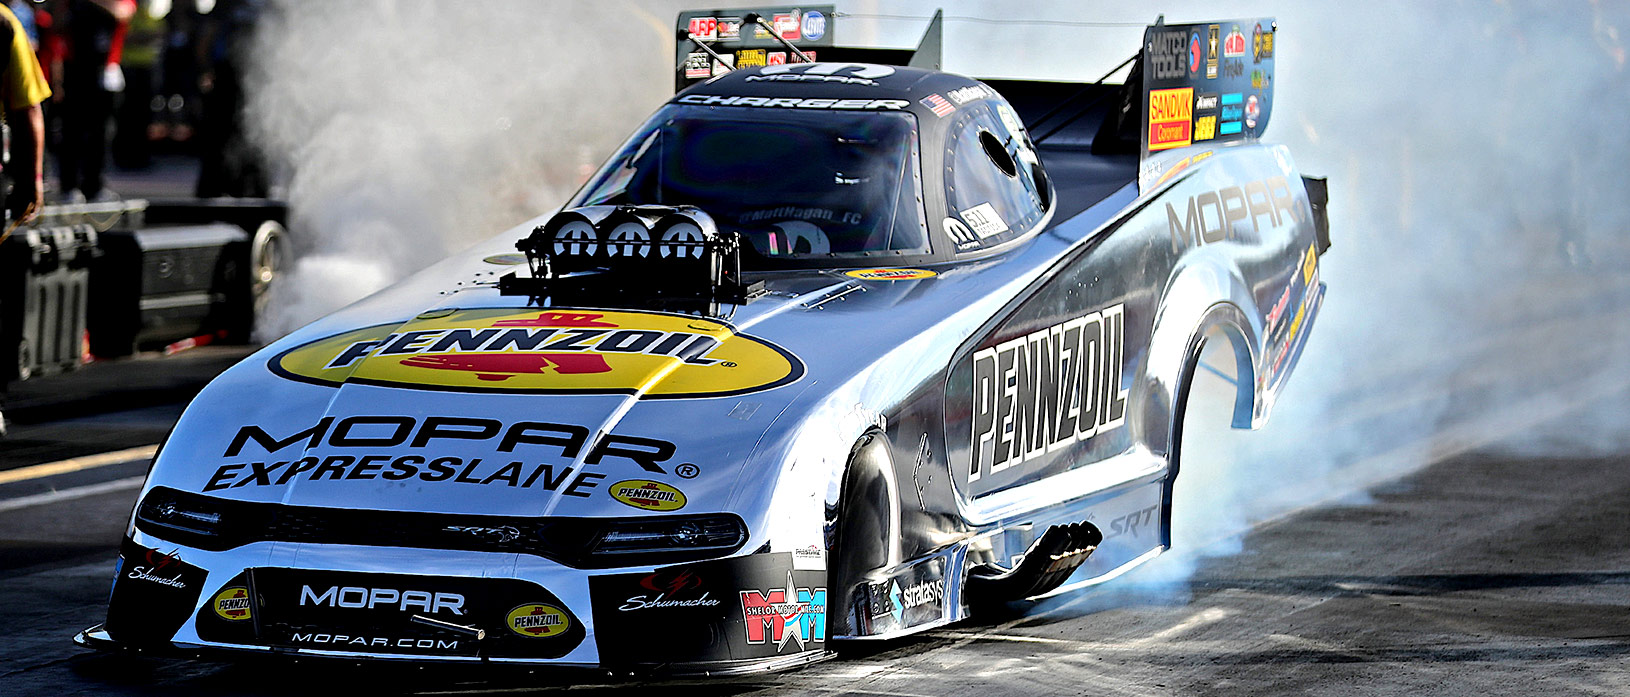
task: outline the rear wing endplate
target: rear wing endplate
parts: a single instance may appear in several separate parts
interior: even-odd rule
[[[677,21],[675,84],[676,92],[736,68],[748,68],[803,61],[870,63],[940,69],[942,13],[936,13],[917,50],[837,45],[835,38],[839,15],[830,4],[811,6],[776,6],[719,10],[696,10],[681,12]]]
[[[1216,144],[1257,138],[1267,127],[1272,108],[1273,70],[1277,25],[1272,17],[1174,25],[1158,22],[1146,29],[1140,60],[1142,66],[1143,120],[1140,154],[1144,159],[1165,150],[1202,144]]]

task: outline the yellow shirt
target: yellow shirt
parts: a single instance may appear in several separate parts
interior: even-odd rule
[[[0,3],[0,15],[10,26],[11,39],[5,74],[0,80],[0,90],[6,110],[11,111],[22,110],[42,102],[51,95],[38,60],[29,43],[28,38],[20,22],[8,8]]]

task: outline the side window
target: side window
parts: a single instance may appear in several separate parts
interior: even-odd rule
[[[961,250],[971,250],[998,244],[1025,233],[1042,219],[1048,207],[1046,182],[1033,148],[1016,115],[1004,104],[982,101],[959,111],[950,125],[945,162],[946,199],[951,209],[947,216],[960,220],[962,229],[947,221],[947,231]]]

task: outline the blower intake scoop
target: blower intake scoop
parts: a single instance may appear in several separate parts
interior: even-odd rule
[[[741,278],[739,235],[719,232],[710,216],[695,206],[599,205],[563,210],[516,245],[528,258],[528,274],[512,273],[501,278],[499,288],[502,294],[548,298],[553,305],[589,303],[598,306],[619,306],[717,314],[718,302],[741,304],[760,292],[760,284],[746,285]]]

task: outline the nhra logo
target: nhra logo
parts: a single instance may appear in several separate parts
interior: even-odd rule
[[[827,588],[798,588],[788,571],[786,588],[761,592],[755,589],[739,591],[748,644],[776,643],[777,652],[783,651],[788,643],[797,643],[799,650],[807,650],[809,643],[824,643]]]
[[[528,393],[626,393],[655,399],[735,395],[771,389],[800,379],[805,367],[794,355],[768,342],[735,332],[729,324],[704,318],[639,312],[511,309],[489,308],[428,313],[405,323],[367,327],[310,342],[281,353],[268,362],[272,372],[292,380],[333,387],[353,383],[392,387],[477,392]]]
[[[617,483],[610,488],[610,495],[616,500],[626,505],[644,510],[659,511],[671,511],[683,508],[687,501],[685,495],[676,488],[661,482],[646,480],[630,480]]]
[[[570,620],[564,612],[555,606],[544,604],[525,604],[512,609],[507,616],[507,625],[513,633],[530,638],[545,638],[559,635],[567,631],[570,626]]]

